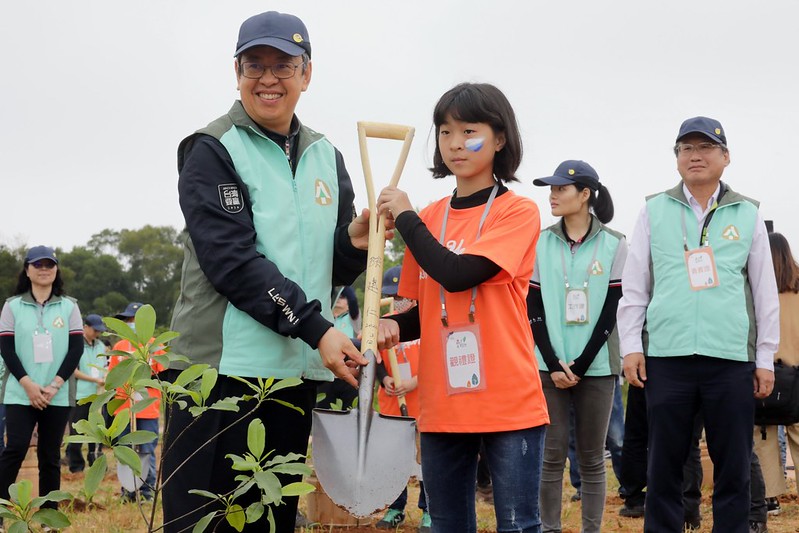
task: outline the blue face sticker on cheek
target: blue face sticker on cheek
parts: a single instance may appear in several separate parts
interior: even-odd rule
[[[467,139],[464,143],[465,148],[470,151],[475,152],[480,151],[484,145],[485,139],[484,137],[473,138]]]

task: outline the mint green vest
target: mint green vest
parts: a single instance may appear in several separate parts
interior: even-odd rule
[[[543,231],[540,235],[536,250],[540,287],[546,315],[546,325],[552,347],[559,359],[570,362],[579,357],[590,338],[605,302],[609,285],[611,269],[622,236],[594,219],[591,232],[573,255],[564,235],[559,222]],[[578,325],[566,325],[565,300],[566,290],[561,259],[561,250],[564,254],[569,282],[572,288],[581,288],[588,278],[589,314],[587,323]],[[585,376],[598,376],[617,375],[620,371],[618,343],[608,341],[602,347],[586,372]],[[546,369],[546,364],[537,346],[535,350],[539,368]],[[591,265],[596,247],[596,262]],[[588,276],[589,266],[593,267]]]
[[[104,365],[105,344],[100,340],[96,339],[93,345],[87,344],[84,337],[84,350],[78,368],[82,372],[91,376],[100,376],[100,370]],[[76,379],[76,399],[79,400],[88,397],[97,392],[97,384],[95,383],[80,379]]]
[[[66,356],[69,342],[69,321],[75,305],[75,301],[67,297],[54,296],[46,303],[40,316],[40,308],[28,294],[11,297],[7,302],[14,316],[14,327],[15,348],[18,356],[30,378],[38,384],[47,385],[52,381]],[[14,377],[9,374],[5,378],[0,402],[6,404],[31,405],[24,389]],[[46,330],[51,335],[53,351],[53,361],[46,363],[35,363],[33,349],[33,333],[44,334]],[[74,379],[70,379],[60,389],[50,403],[55,406],[67,406],[74,405],[75,391]]]
[[[300,133],[297,167],[293,176],[283,148],[264,135],[237,101],[230,112],[200,131],[217,138],[227,150],[239,175],[244,183],[251,203],[257,250],[274,263],[285,277],[297,283],[304,290],[308,301],[320,300],[323,317],[333,322],[331,306],[334,233],[337,222],[339,193],[335,149],[325,137],[303,126]],[[226,301],[222,320],[221,357],[217,355],[220,374],[244,377],[302,377],[314,380],[332,380],[332,373],[324,367],[318,353],[301,340],[285,337],[264,326]],[[187,355],[197,362],[213,362],[207,357],[195,357],[193,351],[186,351]],[[195,343],[197,351],[216,349],[217,341],[203,347]],[[265,286],[267,296],[279,301],[280,294]],[[287,306],[284,310],[289,320],[294,318]],[[197,311],[207,313],[210,306]],[[185,318],[192,320],[191,312]]]
[[[754,361],[756,333],[751,291],[747,275],[747,262],[757,219],[758,204],[728,188],[708,226],[708,239],[714,253],[719,286],[694,292],[690,287],[684,258],[683,237],[681,219],[685,217],[688,249],[698,248],[700,236],[696,216],[690,207],[680,186],[649,198],[646,205],[649,222],[652,278],[652,297],[647,309],[646,324],[648,335],[647,355],[654,357],[681,356],[697,354],[739,361]]]

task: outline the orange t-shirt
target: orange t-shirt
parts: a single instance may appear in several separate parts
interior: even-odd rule
[[[420,341],[413,341],[400,343],[396,348],[396,352],[398,364],[409,363],[411,376],[417,376],[419,363]],[[399,416],[401,415],[397,396],[389,396],[381,384],[378,393],[378,401],[381,414]],[[409,416],[415,418],[419,418],[419,402],[418,395],[419,391],[418,387],[404,396],[405,398]],[[387,369],[389,375],[393,377],[387,351],[385,349],[381,354],[385,368]]]
[[[158,399],[140,412],[136,414],[136,418],[147,419],[155,419],[159,417],[160,409],[161,390],[148,387],[147,389],[149,396]],[[128,340],[120,340],[113,346],[113,350],[132,352],[134,351],[133,345]],[[116,397],[128,399],[125,403],[118,408],[114,414],[116,414],[123,409],[130,407],[130,400],[122,388],[118,388]],[[122,356],[111,356],[109,360],[109,371],[115,367],[122,360]],[[164,366],[157,362],[151,359],[150,364],[154,373],[164,370]],[[164,354],[164,351],[157,351],[156,355]]]
[[[450,209],[444,244],[451,250],[461,253],[486,257],[503,269],[498,274],[477,288],[475,322],[480,328],[485,389],[448,395],[445,354],[442,345],[440,285],[419,267],[410,249],[406,249],[399,289],[400,296],[418,300],[421,330],[421,357],[418,377],[420,406],[419,429],[424,432],[492,432],[516,430],[548,424],[549,418],[534,354],[533,340],[526,309],[526,296],[534,265],[535,249],[540,229],[539,210],[533,201],[509,191],[495,199],[484,223],[480,239],[476,240],[478,227],[485,205],[456,210]],[[444,294],[450,325],[467,324],[472,290]],[[426,207],[419,215],[434,236],[439,237],[446,205],[451,200],[447,197]]]

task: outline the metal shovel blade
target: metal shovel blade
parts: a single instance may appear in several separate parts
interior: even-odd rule
[[[314,409],[312,430],[313,442],[313,463],[319,482],[332,501],[355,516],[366,517],[386,507],[394,501],[406,486],[410,477],[416,470],[415,419],[406,417],[385,416],[375,412],[372,407],[375,373],[375,355],[369,349],[364,355],[370,363],[361,369],[358,407],[349,411]]]

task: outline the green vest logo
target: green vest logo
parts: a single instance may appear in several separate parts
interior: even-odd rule
[[[319,179],[317,179],[315,183],[315,200],[318,204],[323,206],[331,204],[333,200],[332,195],[329,188],[326,183]]]
[[[53,327],[58,328],[62,328],[64,327],[64,323],[63,319],[59,315],[53,322]]]
[[[604,273],[604,270],[599,260],[595,260],[592,265],[591,268],[591,274],[594,275],[600,275]]]
[[[737,228],[733,225],[728,225],[724,230],[722,234],[722,238],[732,241],[739,240],[740,236]]]

